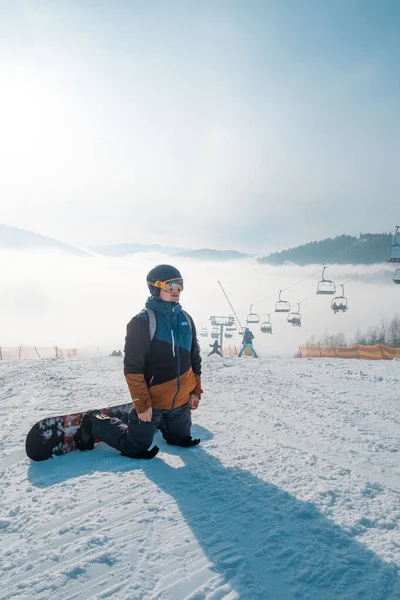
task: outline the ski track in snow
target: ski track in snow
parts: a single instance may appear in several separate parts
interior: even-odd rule
[[[40,418],[129,401],[120,359],[105,357],[0,363],[0,414],[3,425],[0,446],[0,600],[144,599],[187,600],[255,599],[268,600],[400,600],[400,363],[334,360],[223,358],[214,356],[204,360],[203,385],[205,392],[199,409],[193,413],[193,434],[202,438],[200,446],[190,449],[168,447],[157,433],[155,440],[161,451],[153,461],[133,461],[101,443],[92,452],[74,453],[36,464],[25,457],[24,444],[27,431]]]

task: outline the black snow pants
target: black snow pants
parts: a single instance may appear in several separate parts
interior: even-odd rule
[[[171,410],[153,409],[151,422],[144,422],[139,420],[136,410],[132,408],[128,418],[128,426],[116,418],[111,418],[104,414],[93,414],[90,418],[92,425],[92,435],[128,456],[134,455],[144,450],[148,450],[152,443],[155,432],[159,428],[167,441],[171,444],[179,444],[190,438],[191,420],[191,412],[190,405],[188,401],[185,405]]]
[[[207,355],[210,356],[214,354],[218,354],[220,357],[224,357],[223,356],[219,350],[214,350],[214,349]]]

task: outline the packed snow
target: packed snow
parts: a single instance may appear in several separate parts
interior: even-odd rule
[[[204,395],[198,410],[193,412],[193,435],[202,439],[201,445],[190,449],[167,446],[159,434],[154,438],[161,451],[152,461],[134,461],[100,442],[92,452],[75,452],[37,464],[25,458],[24,441],[29,428],[40,418],[130,401],[120,358],[102,357],[0,363],[0,416],[2,424],[0,452],[0,600],[144,599],[187,600],[253,599],[272,600],[394,600],[400,598],[400,414],[400,361],[375,362],[321,359],[307,360],[281,358],[222,358],[214,356],[204,360]]]

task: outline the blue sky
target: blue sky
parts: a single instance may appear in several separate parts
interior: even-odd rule
[[[4,85],[0,100],[1,221],[80,245],[131,242],[225,248],[262,252],[339,234],[391,230],[400,220],[399,182],[400,152],[400,5],[396,0],[274,1],[184,1],[60,0],[0,1],[0,78]]]

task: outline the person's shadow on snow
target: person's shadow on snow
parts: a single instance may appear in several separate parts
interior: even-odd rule
[[[173,498],[205,554],[222,580],[224,597],[228,596],[230,587],[244,600],[398,600],[400,596],[400,582],[398,569],[380,558],[357,541],[347,532],[323,515],[313,504],[299,500],[294,496],[244,470],[225,466],[201,445],[194,448],[179,448],[167,445],[158,433],[154,441],[162,451],[155,459],[148,461],[136,461],[120,455],[110,448],[102,444],[92,452],[76,453],[42,463],[32,463],[27,475],[33,486],[46,487],[89,472],[143,470],[148,479]],[[193,437],[201,437],[203,443],[212,438],[211,432],[198,425],[193,425]],[[175,468],[162,459],[164,453],[179,456],[185,465]]]
[[[193,449],[183,449],[166,446],[165,450],[180,457],[185,465],[174,469],[161,458],[143,466],[146,476],[175,500],[183,516],[215,570],[221,575],[223,581],[236,591],[240,599],[281,600],[355,600],[395,600],[400,598],[400,578],[396,567],[385,562],[354,539],[340,527],[325,517],[313,504],[299,500],[294,496],[244,470],[225,466],[200,445]],[[193,436],[205,439],[212,437],[203,427],[193,426]]]

